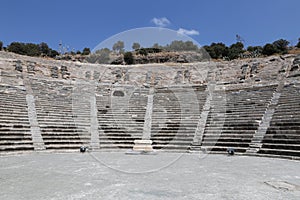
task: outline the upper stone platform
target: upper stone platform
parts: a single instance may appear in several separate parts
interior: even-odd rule
[[[292,62],[295,60],[296,55],[273,56],[264,58],[258,58],[228,61],[214,61],[191,63],[171,63],[155,64],[133,65],[106,65],[94,64],[66,61],[60,61],[24,56],[1,51],[0,54],[0,66],[1,84],[23,85],[22,77],[26,75],[28,77],[40,79],[51,79],[71,81],[94,81],[101,84],[116,85],[135,85],[141,87],[148,87],[151,85],[158,87],[172,86],[177,85],[198,85],[205,84],[213,79],[220,85],[230,85],[234,87],[258,85],[264,85],[276,83],[281,74],[289,79],[286,80],[299,81],[299,76],[300,72],[299,67]]]

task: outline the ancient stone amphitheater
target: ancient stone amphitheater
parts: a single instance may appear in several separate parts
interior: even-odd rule
[[[218,153],[226,153],[228,148],[233,148],[237,154],[278,157],[296,159],[300,159],[300,84],[299,59],[294,55],[277,56],[262,58],[217,62],[147,64],[126,66],[89,64],[76,62],[57,61],[16,55],[0,51],[0,154],[36,151],[79,151],[80,146],[86,146],[92,151],[127,151],[133,148],[135,139],[151,139],[153,150],[160,151]]]

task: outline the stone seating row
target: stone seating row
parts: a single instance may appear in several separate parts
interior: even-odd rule
[[[26,92],[16,87],[10,86],[11,87],[5,86],[0,86],[0,153],[5,151],[26,151],[34,149],[32,139],[30,132],[30,126],[28,117],[26,97]]]
[[[147,96],[149,92],[149,89],[141,88],[129,87],[119,88],[121,87],[102,86],[98,86],[96,94],[96,98],[98,113],[99,137],[100,145],[100,149],[132,149],[134,144],[134,140],[142,138],[144,121],[147,103]]]
[[[74,90],[75,86],[60,82],[32,80],[31,85],[35,101],[38,122],[46,149],[77,149],[83,145],[89,145],[91,139],[90,130],[90,95],[78,94],[74,97]],[[219,102],[212,100],[212,105],[209,112],[202,142],[202,148],[211,150],[215,152],[226,152],[227,148],[233,147],[238,152],[244,153],[248,147],[277,86],[257,87],[226,91],[224,106]],[[129,87],[111,86],[97,86],[96,91],[96,103],[100,149],[131,149],[134,144],[134,139],[142,139],[143,127],[147,104],[147,96],[150,90],[146,88],[138,89]],[[201,112],[207,96],[206,86],[193,87],[194,98],[190,98],[184,88],[155,88],[154,95],[151,134],[154,149],[178,151],[187,151],[191,147]],[[262,147],[258,153],[262,154],[290,156],[300,156],[300,141],[299,136],[300,132],[300,98],[299,87],[294,85],[287,85],[283,89],[277,106],[269,127],[263,141]],[[33,150],[33,146],[28,115],[26,97],[27,91],[17,88],[11,88],[0,86],[0,151],[14,151]],[[75,106],[73,97],[79,100]],[[120,91],[116,97],[114,91]]]
[[[154,93],[153,111],[152,120],[151,137],[153,148],[158,150],[177,151],[182,151],[186,152],[191,148],[192,142],[194,137],[201,112],[206,99],[207,93],[205,86],[197,86],[199,87],[186,88],[182,87],[174,88],[157,88]]]
[[[280,98],[278,104],[275,108],[275,111],[269,127],[264,138],[262,147],[258,153],[263,154],[285,156],[300,156],[300,101],[300,90],[299,85],[290,84],[283,87]]]
[[[230,90],[226,91],[226,101],[223,109],[218,108],[216,109],[212,107],[208,116],[202,143],[202,149],[207,149],[214,152],[221,152],[225,153],[228,148],[234,148],[236,152],[244,153],[249,146],[252,138],[259,125],[265,111],[271,99],[276,87],[251,88],[239,90]],[[250,102],[252,106],[249,106]],[[219,115],[223,113],[223,115]]]
[[[72,105],[72,98],[73,86],[67,85],[61,82],[57,81],[44,81],[34,80],[31,82],[31,86],[35,100],[35,105],[37,114],[37,118],[41,131],[46,150],[57,149],[74,149],[78,150],[81,146],[87,144],[89,140],[89,134],[84,132],[79,128],[74,119],[74,115]]]

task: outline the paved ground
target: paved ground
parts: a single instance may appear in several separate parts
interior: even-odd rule
[[[63,154],[53,153],[37,153],[0,157],[0,200],[27,199],[47,199],[120,199],[124,200],[128,199],[145,200],[161,199],[165,200],[172,199],[256,199],[300,199],[300,161],[255,157],[237,156],[229,157],[225,155],[209,155],[204,158],[194,154],[183,154],[159,153],[155,155],[127,155],[123,153],[97,153],[92,154],[68,153]]]

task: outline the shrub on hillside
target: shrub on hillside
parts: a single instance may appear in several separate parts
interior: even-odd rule
[[[16,53],[18,54],[25,55],[25,50],[24,43],[14,42],[12,42],[9,46],[8,44],[7,50],[10,52]]]
[[[40,48],[39,45],[38,45],[31,43],[27,43],[29,44],[25,44],[23,48],[24,48],[25,55],[32,56],[40,56],[41,54]]]
[[[274,41],[273,44],[277,52],[282,54],[286,54],[288,51],[288,49],[289,41],[282,39],[281,39]]]
[[[131,52],[126,52],[124,55],[124,59],[125,63],[129,65],[134,64],[134,60],[133,55]]]
[[[136,52],[138,54],[146,56],[150,53],[158,53],[162,51],[162,49],[158,48],[139,48],[141,49],[137,49]]]
[[[49,46],[45,43],[36,44],[30,43],[13,42],[9,45],[8,45],[7,49],[9,52],[13,52],[18,54],[30,56],[48,56],[53,58],[58,55],[58,52],[48,47]]]
[[[89,55],[91,52],[90,48],[84,48],[82,52],[82,55]]]
[[[132,49],[136,50],[140,48],[141,47],[139,43],[135,42],[134,42],[132,46]]]
[[[117,41],[113,46],[113,48],[112,46],[113,51],[120,53],[124,52],[124,46],[125,48],[124,43],[123,41]]]
[[[104,49],[100,49],[86,57],[85,60],[90,63],[108,64],[110,63],[110,55],[111,51],[107,48],[102,48]]]
[[[231,45],[228,50],[228,56],[230,60],[234,59],[239,58],[239,57],[244,51],[244,47],[243,43],[239,42],[236,43]]]
[[[51,49],[49,55],[48,56],[52,58],[54,58],[60,54],[55,50]]]
[[[265,45],[264,46],[262,52],[263,55],[265,55],[269,56],[275,54],[277,51],[274,45],[269,43]]]
[[[49,44],[47,44],[43,42],[39,44],[40,52],[42,55],[49,55],[51,50],[48,45]]]
[[[198,50],[198,46],[196,45],[191,41],[184,41],[186,42],[179,40],[175,40],[171,42],[171,44],[165,46],[164,49],[168,51],[196,51]]]
[[[298,42],[296,46],[298,48],[300,48],[300,39],[299,37]]]
[[[254,52],[261,53],[263,49],[261,46],[248,46],[247,49],[247,51],[252,52]]]
[[[209,54],[211,58],[217,59],[225,57],[228,55],[228,47],[226,47],[226,45],[222,43],[213,43],[209,46],[204,46],[204,48]]]

